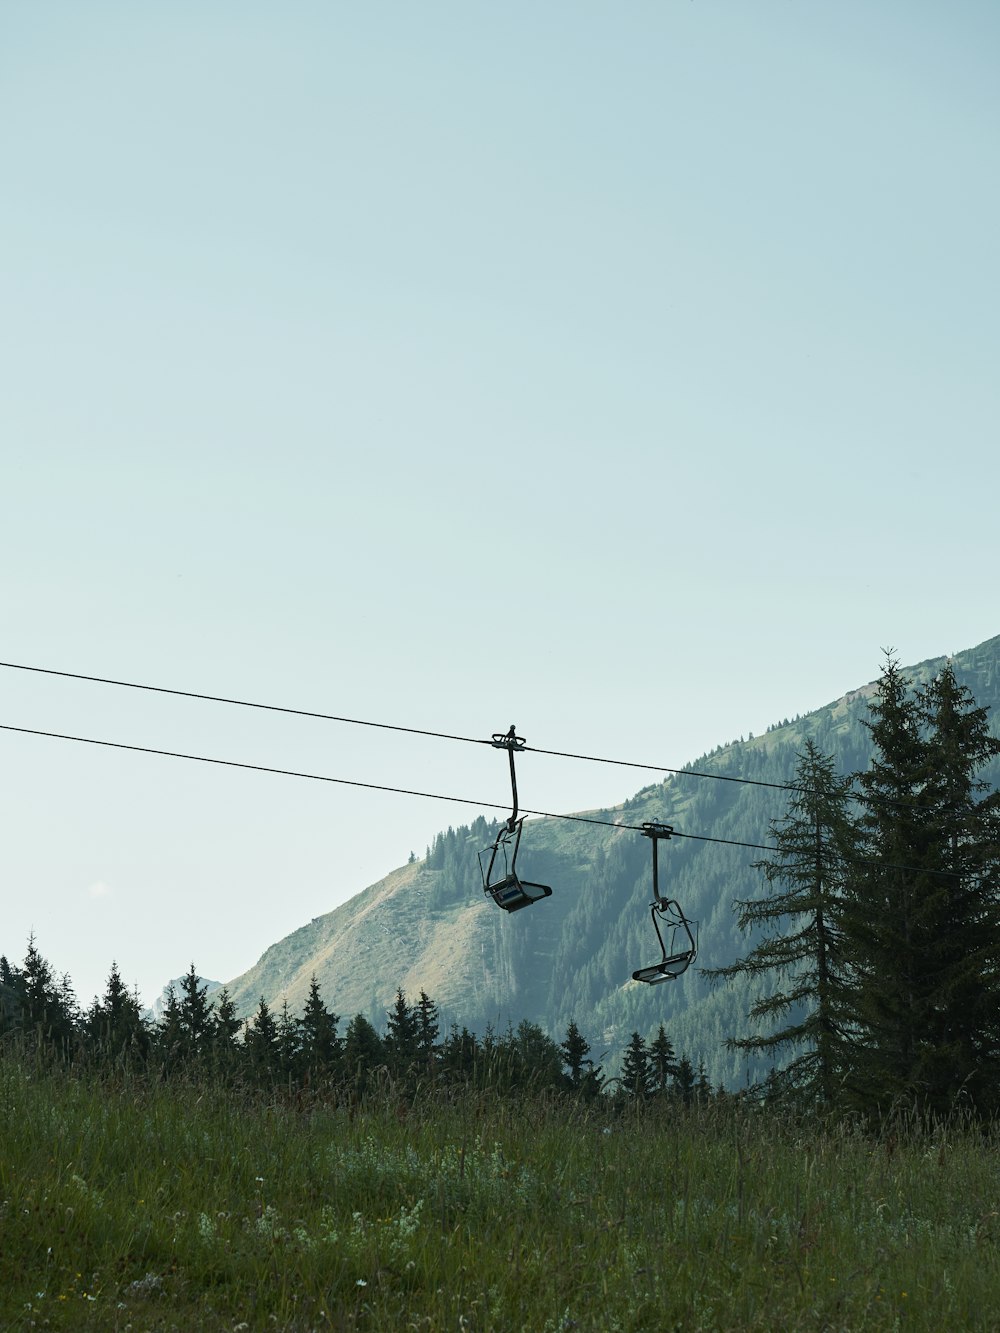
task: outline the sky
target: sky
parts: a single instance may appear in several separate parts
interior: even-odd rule
[[[996,593],[1000,295],[1000,9],[992,1],[776,0],[377,5],[0,0],[0,656],[4,661],[486,739],[514,723],[529,745],[678,767],[720,744],[825,704],[875,677],[887,646],[906,664],[969,647],[1000,632]],[[478,808],[0,731],[0,952],[20,962],[29,936],[87,1004],[115,962],[148,1003],[188,966],[223,982],[247,970],[270,944],[376,881]],[[510,795],[505,754],[488,747],[132,691],[0,667],[0,723],[504,804]],[[522,805],[561,813],[617,803],[650,782],[650,773],[524,754],[517,768]]]

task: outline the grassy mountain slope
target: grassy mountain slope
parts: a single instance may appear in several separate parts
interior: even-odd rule
[[[529,1018],[560,1038],[574,1018],[599,1056],[605,1049],[618,1054],[634,1029],[648,1036],[663,1021],[678,1052],[704,1062],[711,1080],[734,1086],[763,1071],[724,1049],[724,1037],[746,1031],[745,1014],[755,994],[747,987],[711,988],[695,967],[677,981],[650,988],[631,981],[631,971],[660,957],[647,907],[652,893],[650,840],[628,829],[550,820],[526,821],[518,863],[522,875],[553,886],[552,899],[510,916],[483,899],[476,853],[493,839],[496,825],[481,818],[471,826],[438,835],[427,859],[399,868],[329,914],[317,918],[267,950],[255,967],[229,984],[240,1011],[250,1013],[262,994],[273,1007],[286,999],[298,1013],[314,973],[329,1006],[346,1017],[359,1011],[380,1024],[398,985],[413,998],[424,988],[441,1007],[443,1020],[481,1029]],[[761,876],[752,865],[763,853],[685,837],[660,845],[661,885],[699,923],[700,965],[722,966],[747,951],[736,927],[732,901],[761,892]],[[679,833],[754,843],[769,842],[768,823],[784,811],[781,791],[682,775],[648,786],[612,810],[587,812],[629,826],[653,819],[671,823]],[[874,684],[869,684],[814,712],[770,729],[765,735],[721,747],[689,766],[702,772],[773,782],[789,781],[806,736],[834,754],[845,773],[867,766],[871,744],[863,723]],[[957,674],[1000,725],[1000,641],[999,636],[953,658]],[[913,681],[927,681],[946,659],[938,657],[908,670]]]

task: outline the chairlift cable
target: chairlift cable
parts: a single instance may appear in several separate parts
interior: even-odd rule
[[[0,667],[76,680],[98,683],[136,690],[230,705],[328,721],[490,746],[491,740],[343,716],[332,715],[322,712],[269,704],[200,692],[191,691],[20,664],[0,662]]]
[[[213,702],[289,715],[481,745],[494,745],[493,741],[482,738],[362,719],[199,692],[159,686],[23,664],[0,662],[0,668],[102,684],[177,697]],[[808,794],[812,794],[811,789],[791,784],[777,783],[703,771],[549,749],[524,745],[525,750],[544,755],[624,767],[684,777],[693,777]]]
[[[338,777],[150,747],[0,723],[1,731],[69,741],[106,748],[179,759],[225,767],[273,774],[441,801],[485,809],[506,811],[506,804]],[[643,826],[588,815],[560,813],[523,808],[520,813],[548,819],[587,824],[643,833]],[[674,827],[672,837],[677,838],[774,853],[782,851],[778,846],[683,832]],[[849,858],[837,856],[845,864],[872,864],[884,869],[961,878],[958,872],[954,872],[886,863],[869,858]]]
[[[0,724],[0,730],[164,757],[168,757],[226,767],[273,774],[466,805],[490,810],[507,810],[506,804],[338,777],[201,755],[31,728]],[[547,819],[589,824],[623,830],[641,832],[643,826],[586,815],[561,813],[523,808],[521,813]],[[777,847],[680,832],[674,828],[673,837],[718,843],[757,850],[777,852]]]
[[[288,715],[480,745],[493,746],[496,741],[452,733],[332,714],[229,697],[23,664],[0,661],[0,668],[102,684],[171,696],[225,704]],[[677,768],[668,766],[523,745],[520,749],[544,755],[668,774],[680,777],[691,777],[808,795],[824,795],[824,791],[789,783],[781,783],[685,768]],[[904,806],[918,803],[911,798],[892,799],[892,804]]]
[[[525,751],[551,756],[659,772],[679,776],[705,778],[744,785],[748,785],[807,794],[820,794],[811,789],[794,785],[706,772],[687,768],[681,769],[658,765],[602,757],[581,753],[565,752],[526,745]]]

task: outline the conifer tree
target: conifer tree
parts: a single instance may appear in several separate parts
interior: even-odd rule
[[[938,976],[942,981],[929,1008],[915,1077],[924,1101],[937,1111],[951,1106],[959,1092],[981,1110],[997,1110],[1000,1069],[1000,978],[996,972],[1000,949],[1000,792],[987,786],[980,771],[1000,755],[1000,743],[989,731],[987,709],[977,707],[970,691],[957,680],[951,663],[918,692],[918,706],[931,743],[927,779],[921,795],[931,827],[939,872],[928,886],[922,924]]]
[[[19,1031],[23,1022],[24,988],[23,978],[18,968],[10,963],[5,955],[0,957],[0,1037]]]
[[[844,884],[857,839],[849,811],[852,779],[836,776],[833,760],[808,739],[796,765],[795,786],[785,816],[771,824],[770,833],[779,850],[776,858],[758,863],[771,890],[764,898],[736,901],[739,929],[766,931],[747,957],[706,974],[716,979],[770,974],[777,988],[754,1003],[749,1015],[752,1020],[779,1024],[770,1031],[728,1040],[729,1049],[796,1052],[780,1077],[807,1100],[830,1106],[836,1098],[852,1045],[852,978],[844,938]]]
[[[252,1023],[248,1021],[245,1027],[244,1040],[244,1059],[252,1079],[263,1084],[272,1082],[280,1072],[280,1064],[277,1023],[262,995]]]
[[[567,1079],[569,1088],[574,1091],[579,1091],[583,1083],[585,1064],[592,1063],[586,1060],[590,1050],[590,1045],[581,1034],[575,1021],[571,1021],[568,1026],[565,1037],[559,1048],[567,1071]]]
[[[896,659],[888,654],[866,722],[876,749],[868,769],[859,775],[861,815],[859,822],[861,855],[850,881],[850,911],[846,919],[857,984],[857,1043],[848,1082],[855,1103],[871,1108],[884,1107],[912,1092],[912,1079],[922,1023],[919,1004],[922,964],[918,919],[927,888],[932,839],[920,800],[930,760],[928,743],[922,734],[916,701]]]
[[[303,1067],[312,1079],[331,1074],[336,1067],[340,1043],[337,1034],[338,1016],[327,1009],[322,999],[317,978],[313,975],[310,981],[309,991],[299,1024],[299,1037]]]
[[[163,1010],[154,1033],[154,1049],[163,1069],[164,1073],[168,1073],[182,1054],[183,1034],[180,1006],[174,985],[170,983],[166,988]]]
[[[471,1080],[474,1074],[480,1046],[475,1035],[465,1025],[460,1029],[453,1023],[441,1049],[441,1067],[450,1081],[461,1083]],[[484,1043],[493,1034],[487,1033]]]
[[[647,1097],[652,1092],[653,1082],[649,1059],[649,1052],[645,1042],[638,1032],[633,1031],[623,1057],[620,1079],[622,1091],[628,1097],[641,1099]]]
[[[684,1105],[689,1105],[693,1102],[696,1085],[696,1076],[690,1060],[685,1056],[680,1058],[674,1083],[674,1088]]]
[[[179,1002],[180,1054],[188,1061],[195,1060],[207,1054],[214,1028],[210,1004],[207,998],[207,986],[202,984],[192,961],[188,971],[181,980]]]
[[[143,1060],[149,1048],[149,1033],[138,997],[129,992],[121,978],[117,963],[113,961],[102,999],[96,999],[88,1012],[84,1025],[86,1034],[99,1058],[111,1062],[126,1059]]]
[[[226,986],[213,996],[211,1004],[211,1030],[209,1040],[212,1064],[215,1071],[223,1075],[231,1075],[238,1066],[241,1052],[237,1039],[243,1025],[238,1016],[235,1005]]]
[[[419,1018],[417,1012],[409,1005],[401,988],[397,988],[392,1009],[388,1013],[384,1043],[388,1065],[393,1075],[398,1078],[404,1078],[419,1060]]]
[[[421,989],[416,1011],[417,1023],[417,1047],[419,1059],[424,1072],[428,1074],[433,1072],[437,1051],[437,1044],[439,1032],[438,1010],[435,1002]]]
[[[287,999],[282,1000],[282,1006],[276,1024],[276,1041],[277,1067],[283,1079],[290,1081],[298,1075],[300,1046],[297,1020],[293,1019]]]
[[[648,1048],[653,1090],[663,1096],[668,1090],[671,1081],[676,1077],[678,1067],[673,1045],[668,1038],[663,1024],[660,1023],[656,1036]]]
[[[562,1083],[562,1060],[559,1047],[537,1023],[524,1019],[518,1024],[514,1039],[514,1049],[519,1084],[536,1088],[559,1088]]]
[[[367,1087],[374,1072],[385,1064],[385,1049],[375,1027],[359,1012],[351,1019],[345,1034],[343,1058],[345,1079],[360,1093]]]
[[[564,1076],[568,1088],[577,1095],[582,1095],[588,1098],[595,1096],[600,1092],[604,1084],[601,1067],[596,1067],[590,1056],[591,1047],[580,1032],[576,1022],[571,1020],[567,1028],[566,1035],[559,1048],[567,1072]]]
[[[67,1054],[74,1034],[75,1020],[75,998],[66,978],[58,982],[48,961],[39,953],[33,933],[29,938],[27,951],[20,971],[22,1030],[37,1044]]]
[[[693,1091],[695,1099],[700,1103],[705,1103],[711,1099],[712,1089],[703,1060],[700,1059]]]
[[[891,656],[886,661],[868,724],[877,749],[869,769],[859,777],[864,859],[852,881],[851,944],[856,957],[858,1046],[851,1084],[854,1101],[866,1110],[883,1112],[898,1104],[946,1110],[963,1094],[981,1108],[996,1104],[1000,1003],[995,961],[1000,953],[1000,911],[997,900],[1000,858],[998,797],[985,793],[978,771],[1000,748],[988,732],[986,715],[948,669],[915,693]]]

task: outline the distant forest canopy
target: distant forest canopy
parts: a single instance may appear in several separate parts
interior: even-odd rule
[[[442,1034],[437,1004],[423,992],[414,1004],[398,989],[380,1033],[361,1013],[354,1016],[341,1033],[341,1018],[327,1008],[314,978],[302,1013],[294,1017],[287,1003],[274,1015],[262,997],[252,1019],[239,1020],[226,987],[209,996],[192,963],[176,990],[170,985],[159,1020],[152,1020],[124,985],[116,964],[111,969],[104,994],[82,1011],[66,974],[59,978],[31,938],[21,966],[0,955],[0,1058],[40,1057],[48,1067],[138,1077],[216,1080],[265,1091],[309,1092],[338,1100],[354,1100],[365,1095],[411,1096],[434,1087],[464,1087],[506,1094],[551,1092],[589,1099],[605,1093],[624,1100],[670,1097],[686,1105],[726,1094],[712,1091],[703,1067],[696,1070],[685,1056],[678,1057],[662,1025],[649,1046],[636,1031],[623,1054],[621,1076],[610,1080],[591,1057],[591,1045],[573,1021],[559,1044],[527,1019],[501,1033],[488,1032],[481,1037],[456,1024]]]
[[[432,993],[444,1014],[481,1035],[528,1018],[550,1034],[562,1034],[575,1016],[586,1014],[592,1041],[600,1051],[622,1052],[635,1031],[649,1044],[663,1023],[676,1046],[704,1065],[711,1084],[736,1089],[759,1083],[794,1055],[792,1051],[726,1044],[760,1031],[747,1015],[779,987],[767,972],[746,971],[724,985],[707,974],[740,961],[773,924],[752,921],[741,931],[739,904],[767,895],[766,851],[697,839],[703,837],[774,847],[772,826],[785,817],[792,792],[717,778],[791,784],[808,742],[832,758],[834,775],[866,774],[875,756],[870,710],[879,688],[877,679],[820,709],[704,756],[663,781],[651,782],[617,807],[592,811],[599,819],[636,826],[653,819],[671,824],[679,834],[660,849],[660,872],[666,890],[698,924],[699,960],[682,978],[658,987],[631,982],[632,971],[653,962],[658,951],[650,919],[651,865],[649,840],[626,828],[537,819],[526,821],[518,862],[523,876],[552,886],[552,897],[510,917],[484,898],[477,853],[494,839],[499,822],[482,818],[436,835],[422,860],[416,860],[269,948],[254,967],[228,984],[239,1013],[249,1017],[262,994],[274,1010],[286,999],[299,1009],[315,974],[334,1008],[380,1022],[399,984],[408,994]],[[990,735],[996,735],[1000,709],[1000,636],[953,657],[934,659],[901,672],[911,692],[922,689],[948,668],[987,713]],[[544,762],[528,753],[518,766],[520,796],[527,804],[533,763]],[[987,756],[978,774],[992,791],[1000,778],[999,761]]]

